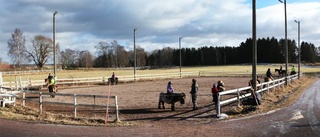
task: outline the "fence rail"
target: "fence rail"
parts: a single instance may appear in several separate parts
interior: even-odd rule
[[[216,104],[216,111],[218,119],[220,116],[221,118],[221,106],[225,105],[238,101],[238,105],[240,105],[241,101],[241,99],[246,98],[251,96],[251,93],[241,94],[241,92],[245,92],[251,88],[249,85],[248,87],[244,87],[236,89],[229,90],[221,92],[218,93],[218,99]],[[268,91],[273,88],[274,89],[279,86],[284,86],[286,77],[288,81],[288,84],[293,81],[293,80],[298,78],[298,74],[294,74],[296,75],[293,75],[285,77],[268,82],[265,82],[257,85],[258,88],[259,86],[259,90],[256,91],[256,93],[265,92],[263,91]],[[223,96],[230,95],[234,95],[235,93],[236,97],[229,98],[224,100],[221,100],[222,95]]]
[[[81,106],[88,107],[101,108],[105,108],[108,110],[114,110],[116,114],[116,121],[119,121],[119,110],[118,105],[117,96],[96,95],[77,94],[70,94],[60,93],[56,93],[53,95],[58,96],[73,97],[74,99],[73,103],[60,102],[46,101],[43,100],[43,96],[46,95],[50,96],[52,93],[33,92],[27,92],[31,94],[35,94],[39,95],[39,100],[30,99],[26,98],[25,91],[23,93],[22,104],[25,108],[25,101],[28,101],[35,102],[39,103],[39,110],[41,114],[43,110],[43,105],[47,104],[62,105],[74,106],[74,118],[78,117],[77,116],[77,107]],[[110,105],[107,103],[106,105],[96,104],[96,98],[104,98],[110,100],[108,99],[113,99],[114,101],[114,105]],[[82,97],[91,97],[94,99],[94,103],[92,104],[87,104],[79,103],[77,100],[77,98],[81,98]],[[109,102],[108,100],[107,102]]]
[[[37,86],[41,87],[45,85],[44,80],[30,80],[28,77],[26,80],[22,80],[21,75],[20,77],[16,77],[16,81],[4,82],[3,83],[2,87],[14,90],[19,90],[24,89],[27,87],[33,87]],[[130,82],[138,80],[146,80],[163,79],[174,78],[178,78],[180,77],[180,73],[165,73],[163,74],[158,74],[140,75],[136,75],[136,77],[132,76],[133,75],[127,76],[119,76],[118,78],[119,82]],[[108,80],[109,77],[93,77],[89,78],[81,78],[61,79],[57,79],[56,81],[57,85],[63,85],[70,84],[72,85],[81,84],[98,83],[107,84]],[[181,73],[181,77],[201,76],[201,72],[197,71],[193,72],[185,72]]]

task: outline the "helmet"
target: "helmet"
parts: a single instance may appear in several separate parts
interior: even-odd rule
[[[170,80],[168,83],[168,85],[171,85],[172,84]]]

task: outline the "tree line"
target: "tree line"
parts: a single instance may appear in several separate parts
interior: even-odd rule
[[[253,42],[251,38],[247,38],[245,42],[240,43],[239,47],[223,46],[205,46],[198,48],[186,48],[178,49],[167,47],[149,52],[138,46],[136,49],[136,67],[163,67],[180,66],[180,54],[181,56],[181,64],[184,66],[201,66],[224,65],[252,63],[252,46]],[[59,42],[56,46],[56,57],[59,65],[64,69],[91,68],[94,67],[110,68],[134,67],[134,51],[127,51],[124,46],[121,45],[115,40],[109,43],[107,42],[99,42],[95,47],[95,54],[93,54],[87,50],[82,50],[66,49],[61,52]],[[32,46],[28,48],[24,46],[26,42],[22,30],[16,28],[8,41],[8,54],[14,66],[19,67],[23,64],[30,62],[32,62],[40,69],[42,69],[44,65],[48,63],[49,58],[53,56],[53,48],[52,39],[41,35],[34,36],[31,40]],[[257,63],[285,63],[285,39],[281,39],[279,40],[273,37],[271,38],[262,38],[257,40]],[[316,47],[314,44],[302,41],[301,46],[301,61],[305,63],[312,63],[320,61],[320,47]],[[299,49],[296,42],[294,40],[288,39],[288,63],[294,63],[298,62],[298,57]]]

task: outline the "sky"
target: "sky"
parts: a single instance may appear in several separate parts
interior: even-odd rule
[[[56,21],[56,43],[59,43],[61,50],[69,49],[76,50],[88,50],[95,55],[95,51],[94,47],[100,42],[106,42],[110,43],[115,40],[127,50],[133,50],[133,38],[134,28],[137,28],[136,33],[136,45],[143,48],[147,51],[169,47],[179,49],[179,37],[183,37],[181,41],[181,47],[195,48],[207,46],[228,46],[237,47],[248,38],[252,38],[252,0],[0,0],[0,56],[4,62],[12,62],[8,56],[8,41],[16,28],[22,30],[26,40],[26,45],[27,49],[31,49],[31,40],[37,35],[42,35],[51,38],[53,37],[53,15],[54,11],[58,11],[55,17]],[[287,10],[288,39],[293,39],[297,41],[298,35],[298,25],[293,20],[300,20],[301,36],[300,34],[301,41],[312,43],[317,47],[320,46],[320,0],[287,0],[286,4]],[[285,37],[285,33],[284,4],[276,0],[256,0],[257,22],[257,38],[273,37],[280,39]]]

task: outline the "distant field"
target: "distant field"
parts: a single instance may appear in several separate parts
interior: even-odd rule
[[[57,71],[57,79],[75,78],[79,78],[100,77],[110,77],[114,71],[117,76],[133,76],[135,70],[121,69],[102,69],[98,70],[69,70]],[[228,76],[236,74],[250,76],[252,71],[252,66],[248,65],[239,65],[235,66],[219,66],[197,67],[182,67],[182,73],[187,72],[203,71],[204,72],[216,73],[220,76]],[[40,80],[46,78],[48,75],[48,73],[43,73],[16,75],[4,75],[3,78],[4,82],[14,81],[16,76],[21,76],[23,80],[28,78],[34,80]],[[173,73],[179,73],[180,70],[178,66],[174,68],[166,69],[139,70],[136,70],[136,75],[158,74]],[[264,76],[268,68],[270,68],[274,74],[274,69],[280,68],[280,65],[257,65],[257,71],[258,75]],[[320,67],[312,67],[302,66],[300,70],[304,73],[312,74],[316,74],[320,73]],[[291,69],[291,66],[288,66],[289,73]],[[298,70],[297,64],[295,65],[297,72]],[[282,67],[285,69],[285,66]]]

